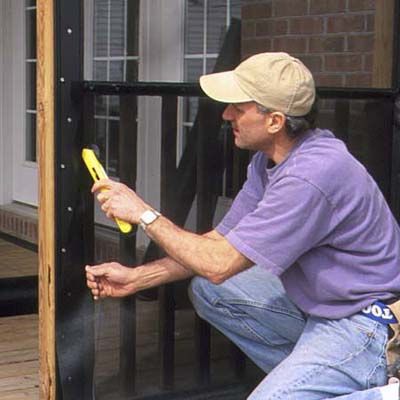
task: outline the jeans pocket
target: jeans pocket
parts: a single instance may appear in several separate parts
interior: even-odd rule
[[[367,338],[371,338],[376,336],[380,334],[380,335],[384,334],[385,328],[387,332],[387,327],[379,322],[365,316],[361,314],[356,314],[349,318],[349,320],[353,325],[358,332],[365,334]]]
[[[385,352],[388,336],[388,330],[387,326],[377,321],[375,321],[361,314],[357,314],[349,318],[349,322],[352,326],[355,343],[353,355],[358,362],[360,362],[364,365],[369,365],[369,371],[365,375],[367,387],[372,387],[384,384],[386,377],[386,357]]]

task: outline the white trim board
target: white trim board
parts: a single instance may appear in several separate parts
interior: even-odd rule
[[[12,179],[13,173],[12,152],[9,150],[12,149],[12,120],[8,117],[11,115],[13,94],[12,87],[9,77],[10,75],[10,67],[6,64],[7,58],[12,52],[12,45],[9,32],[11,28],[10,16],[12,0],[4,0],[0,2],[0,94],[0,204],[6,204],[12,202]]]

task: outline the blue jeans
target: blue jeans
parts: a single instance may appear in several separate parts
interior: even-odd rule
[[[217,285],[199,277],[193,279],[189,291],[190,298],[198,314],[227,336],[263,370],[268,374],[247,399],[254,400],[312,400],[332,398],[344,400],[382,400],[380,390],[375,387],[387,384],[385,349],[388,333],[387,327],[360,314],[338,320],[332,320],[304,315],[288,298],[279,279],[261,267],[255,266]]]

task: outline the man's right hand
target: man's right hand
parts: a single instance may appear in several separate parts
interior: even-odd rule
[[[87,265],[85,268],[86,272],[87,286],[91,291],[94,299],[109,297],[123,297],[132,294],[136,292],[134,282],[131,276],[133,269],[125,267],[116,262],[110,262],[92,266]]]

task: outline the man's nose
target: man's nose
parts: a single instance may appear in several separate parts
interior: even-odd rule
[[[233,119],[233,108],[232,104],[229,104],[224,110],[223,115],[222,113],[222,118],[227,121],[232,121]]]

